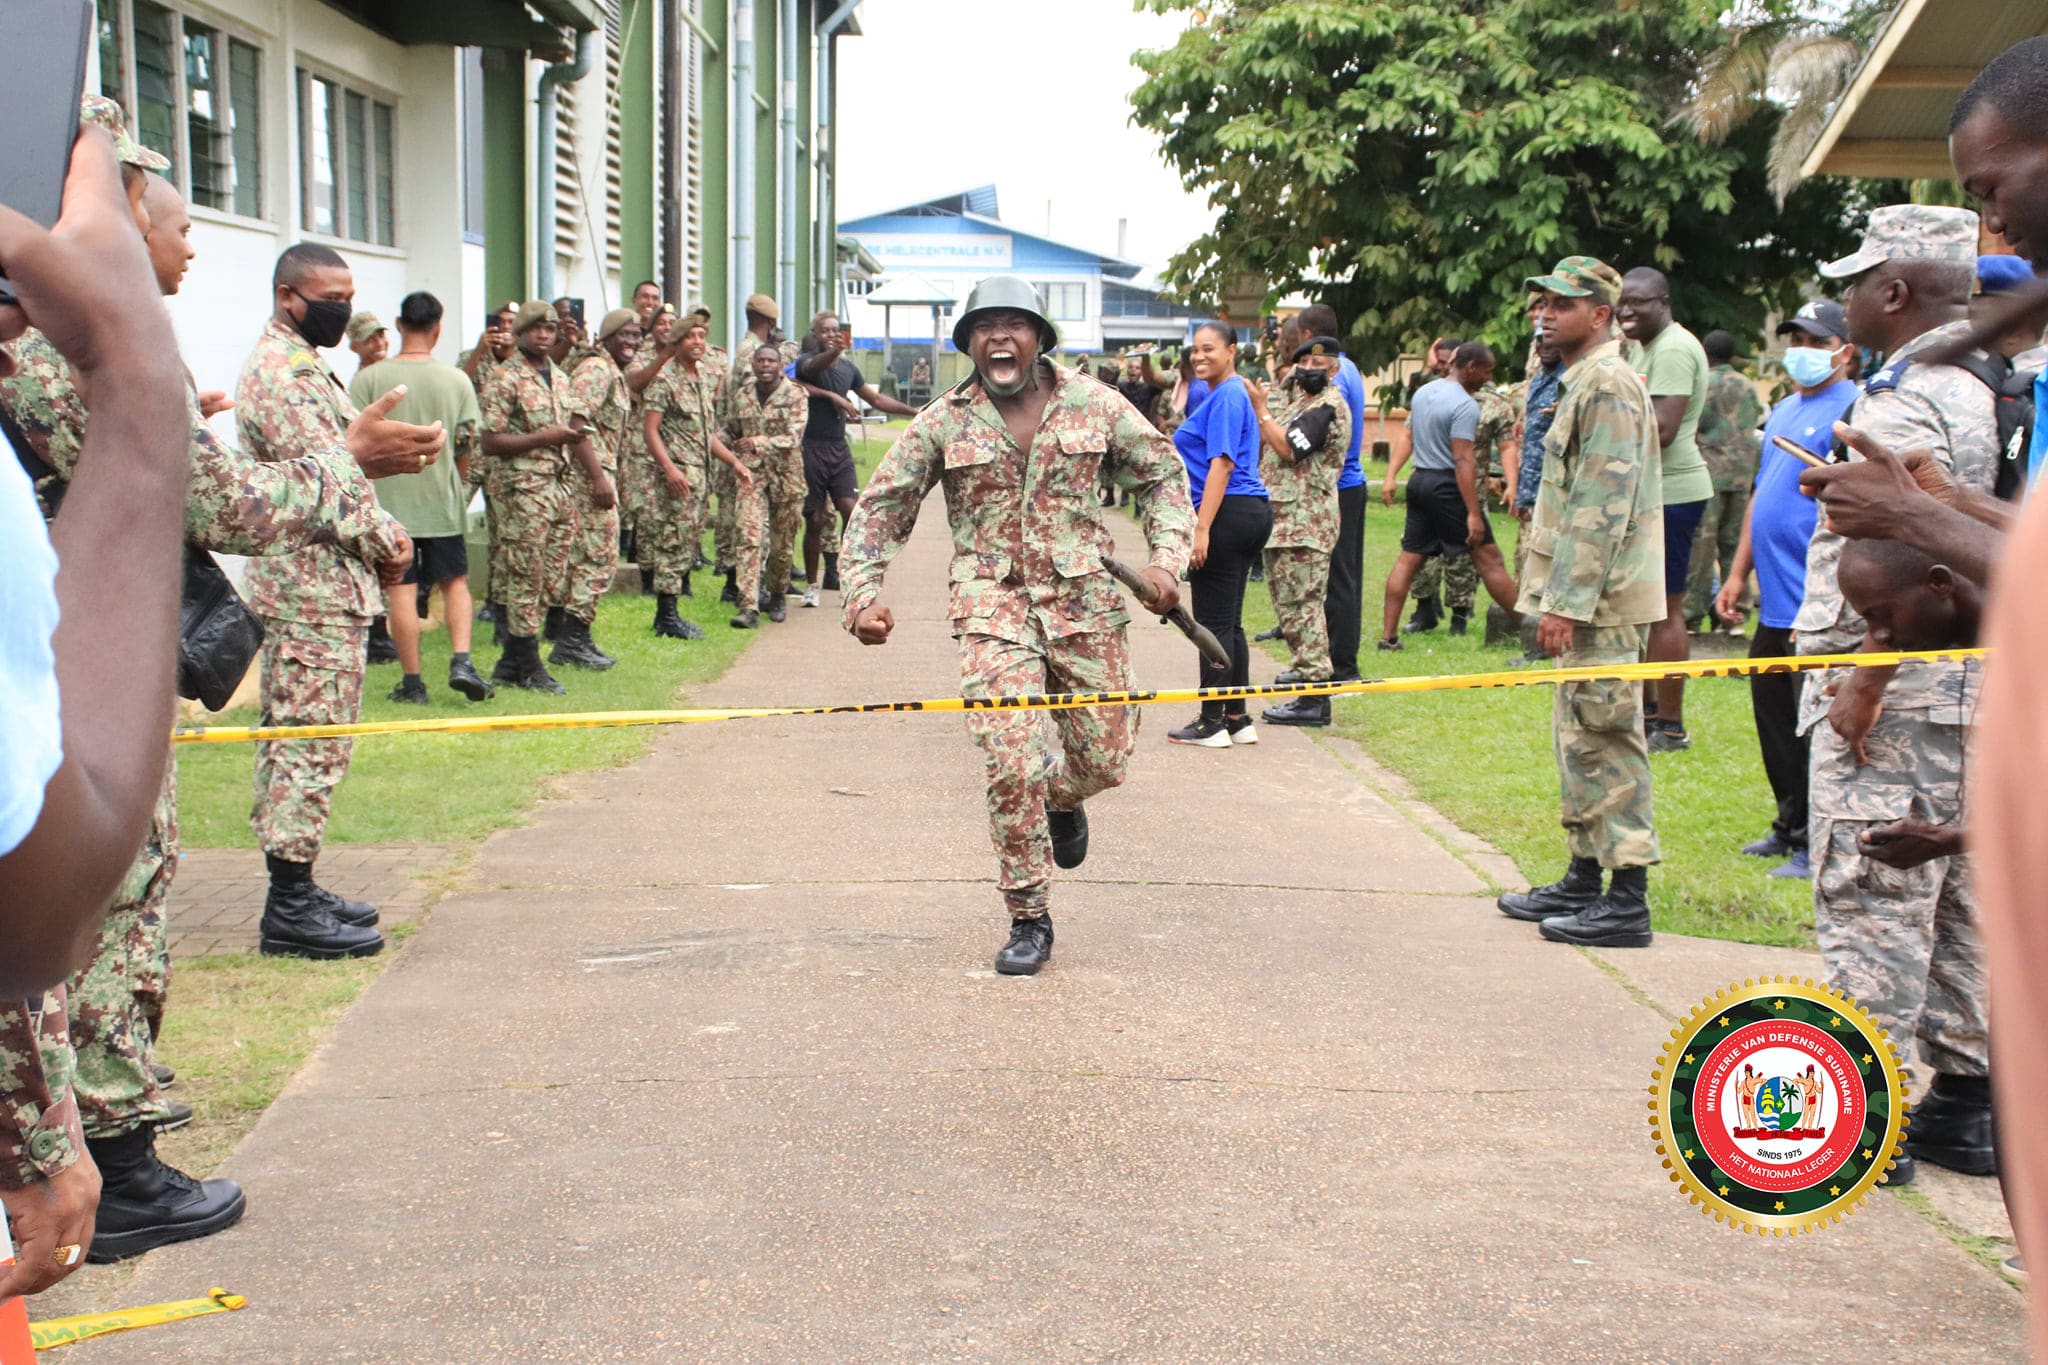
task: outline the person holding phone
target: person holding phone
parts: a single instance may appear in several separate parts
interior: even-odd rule
[[[1173,441],[1184,465],[1197,518],[1190,573],[1194,617],[1215,634],[1232,659],[1227,668],[1202,660],[1198,677],[1203,688],[1249,685],[1249,645],[1241,624],[1244,595],[1251,568],[1264,550],[1273,526],[1269,493],[1258,472],[1264,442],[1259,430],[1266,415],[1263,390],[1248,386],[1236,370],[1237,343],[1228,325],[1212,321],[1198,325],[1187,352],[1194,379],[1208,386],[1208,398],[1175,431]],[[1204,701],[1197,719],[1168,733],[1170,742],[1215,749],[1257,742],[1245,699]]]
[[[1761,462],[1736,548],[1714,603],[1715,615],[1731,626],[1745,619],[1739,603],[1753,569],[1758,583],[1758,623],[1752,635],[1750,657],[1784,657],[1793,653],[1792,628],[1805,596],[1808,550],[1817,521],[1818,505],[1798,485],[1807,464],[1796,451],[1825,459],[1834,442],[1833,427],[1855,401],[1859,389],[1847,376],[1857,354],[1847,340],[1848,325],[1841,304],[1823,298],[1808,302],[1776,329],[1787,344],[1783,364],[1794,391],[1774,406],[1765,421]],[[1756,674],[1750,680],[1753,713],[1765,770],[1777,808],[1768,833],[1743,847],[1745,855],[1782,859],[1768,875],[1780,878],[1811,878],[1808,844],[1809,738],[1798,729],[1801,677],[1795,674]]]

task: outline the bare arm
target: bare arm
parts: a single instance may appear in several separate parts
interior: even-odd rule
[[[863,383],[856,390],[864,401],[874,408],[894,415],[915,416],[918,410],[892,398],[880,394],[873,386]]]
[[[564,427],[551,425],[532,432],[521,433],[509,432],[485,432],[481,438],[481,450],[484,455],[494,457],[519,455],[539,449],[566,445],[573,437],[573,432]]]
[[[61,562],[54,584],[60,617],[51,642],[60,697],[61,764],[45,788],[40,816],[24,840],[0,860],[0,993],[18,998],[61,980],[86,958],[109,899],[143,838],[165,767],[174,708],[182,522],[190,471],[185,379],[171,325],[121,187],[110,140],[89,129],[76,142],[58,227],[47,232],[10,209],[0,208],[0,254],[22,307],[0,309],[0,336],[12,338],[31,318],[75,367],[94,398],[79,467],[51,537]]]
[[[1659,446],[1660,450],[1669,446],[1676,438],[1682,425],[1684,414],[1690,399],[1684,395],[1652,396],[1651,401],[1656,420]]]

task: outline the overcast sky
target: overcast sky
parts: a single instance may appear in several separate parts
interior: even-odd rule
[[[1212,215],[1161,161],[1153,135],[1130,125],[1128,95],[1142,79],[1129,54],[1172,43],[1186,17],[1135,13],[1127,0],[865,0],[858,13],[864,36],[841,41],[838,158],[841,221],[993,182],[1005,222],[1029,232],[1045,233],[1049,200],[1053,238],[1114,255],[1119,218],[1129,219],[1126,255],[1151,272],[1208,226]],[[1027,82],[1033,72],[1044,78],[1035,93]]]

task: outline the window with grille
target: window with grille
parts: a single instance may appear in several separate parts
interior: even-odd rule
[[[261,162],[262,56],[259,46],[170,4],[147,0],[97,0],[101,92],[122,105],[136,139],[173,162],[169,175],[193,205],[250,217],[264,216]]]
[[[301,178],[304,191],[303,226],[311,232],[384,246],[396,246],[395,197],[396,112],[394,105],[302,68],[296,73],[299,85]]]

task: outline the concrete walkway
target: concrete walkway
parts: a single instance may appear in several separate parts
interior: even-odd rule
[[[1059,946],[1044,976],[999,980],[988,967],[1002,934],[976,754],[956,717],[852,716],[697,727],[666,734],[645,762],[583,779],[529,828],[500,834],[224,1168],[250,1188],[250,1216],[231,1233],[150,1256],[131,1289],[135,1304],[229,1287],[251,1299],[243,1312],[67,1349],[66,1361],[1002,1360],[1686,1360],[1780,1357],[2005,1362],[2020,1355],[2021,1297],[1896,1196],[1881,1194],[1839,1227],[1795,1240],[1738,1235],[1691,1208],[1661,1170],[1646,1125],[1646,1086],[1672,1016],[1740,976],[1814,970],[1810,955],[1677,939],[1609,960],[1552,945],[1493,911],[1481,874],[1334,746],[1269,728],[1257,749],[1179,750],[1163,734],[1184,715],[1151,711],[1129,787],[1093,802],[1094,854],[1055,890]],[[946,544],[937,501],[888,592],[901,624],[889,648],[861,651],[837,630],[836,611],[794,611],[698,701],[733,704],[947,695],[957,683],[943,612]],[[1195,656],[1170,631],[1135,626],[1141,682],[1191,683]]]

